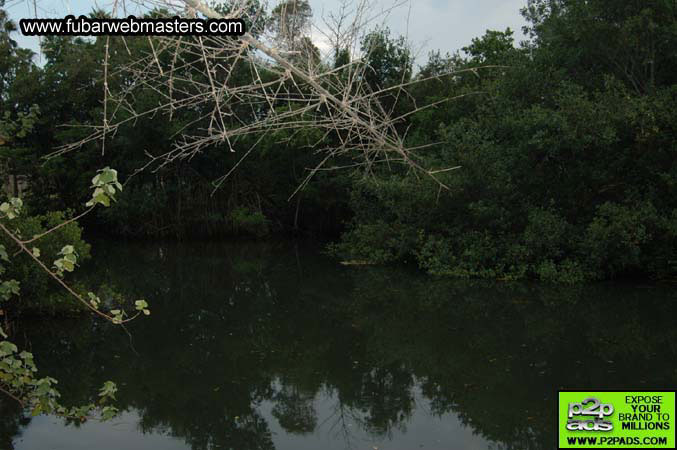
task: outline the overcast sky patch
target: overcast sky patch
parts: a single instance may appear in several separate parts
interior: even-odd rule
[[[443,53],[452,53],[469,44],[472,38],[482,36],[487,29],[502,30],[509,27],[515,31],[516,41],[520,41],[522,37],[521,28],[525,23],[519,12],[527,0],[411,0],[399,7],[392,10],[382,22],[396,35],[406,35],[416,54],[417,64],[424,64],[430,50],[439,50]],[[80,15],[89,13],[93,6],[92,0],[38,0],[37,4],[29,0],[8,0],[6,6],[13,20],[36,17],[34,9],[37,5],[37,17],[62,17],[68,14]],[[339,0],[309,0],[316,17],[338,9]],[[39,47],[38,38],[21,36],[18,32],[15,38],[21,46],[30,48],[37,52]],[[374,0],[374,11],[390,10],[395,3],[391,0]],[[314,38],[322,50],[326,50],[326,44],[320,42],[319,34],[314,32]],[[105,2],[96,2],[104,10],[108,6]],[[139,11],[129,11],[130,15]]]

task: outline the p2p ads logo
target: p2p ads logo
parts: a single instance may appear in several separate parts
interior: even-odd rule
[[[599,391],[595,392],[567,391],[559,391],[558,396],[557,424],[558,432],[558,448],[566,449],[675,449],[675,391],[637,392]]]

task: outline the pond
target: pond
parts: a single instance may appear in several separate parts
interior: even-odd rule
[[[94,243],[94,258],[83,277],[107,296],[119,295],[149,300],[153,315],[135,321],[124,330],[95,319],[30,321],[16,342],[35,353],[41,373],[58,379],[66,404],[91,402],[104,380],[118,383],[117,405],[124,413],[110,423],[67,424],[53,417],[24,418],[14,403],[0,402],[0,449],[32,450],[121,449],[272,449],[282,450],[543,449],[555,448],[555,396],[558,388],[665,389],[677,387],[677,331],[674,326],[677,298],[674,285],[633,282],[572,287],[437,279],[404,268],[344,267],[322,254],[320,246],[303,243]]]

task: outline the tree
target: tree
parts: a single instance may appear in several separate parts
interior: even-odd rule
[[[382,263],[414,260],[428,272],[440,275],[513,279],[536,278],[544,281],[573,283],[631,275],[674,277],[677,248],[675,188],[674,120],[668,119],[676,113],[673,51],[663,49],[653,77],[651,67],[639,61],[650,61],[651,35],[663,37],[660,46],[672,41],[668,32],[672,9],[671,3],[571,1],[532,1],[525,12],[532,24],[532,41],[514,49],[511,32],[489,31],[464,49],[468,57],[434,54],[418,76],[424,80],[409,91],[416,101],[423,98],[437,107],[419,111],[410,118],[407,146],[425,148],[426,167],[461,167],[458,171],[440,174],[449,191],[423,184],[412,174],[387,174],[376,181],[366,180],[352,187],[351,204],[355,217],[335,250],[340,258]],[[444,79],[425,77],[449,70],[453,73]],[[656,24],[645,29],[633,28],[637,23]],[[498,66],[480,71],[482,65]]]
[[[160,153],[150,153],[148,148],[135,148],[135,156],[143,161],[135,176],[151,166],[158,173],[175,169],[178,174],[173,188],[178,189],[176,214],[180,224],[185,182],[180,173],[183,160],[199,157],[206,150],[234,150],[236,145],[248,144],[250,149],[214,184],[217,190],[269,133],[281,133],[292,143],[300,135],[328,145],[308,159],[317,164],[306,177],[294,174],[293,180],[301,180],[299,190],[331,159],[339,161],[351,159],[368,170],[385,155],[436,178],[412,160],[378,99],[356,78],[330,78],[332,69],[317,64],[317,50],[303,33],[309,9],[294,2],[292,10],[278,10],[279,30],[304,46],[305,57],[300,60],[282,54],[277,48],[264,44],[252,30],[237,38],[223,36],[140,39],[108,39],[87,40],[69,37],[54,37],[45,40],[46,66],[39,72],[45,96],[53,99],[45,102],[48,120],[77,125],[92,133],[82,136],[82,129],[58,134],[48,124],[48,142],[78,138],[49,155],[49,177],[58,178],[60,169],[75,179],[89,176],[64,156],[74,149],[97,150],[96,156],[128,160],[129,153],[115,156],[116,145],[142,142]],[[0,259],[8,262],[10,253],[28,258],[81,305],[99,317],[118,325],[150,312],[144,299],[135,301],[129,314],[122,308],[110,308],[94,292],[84,292],[68,284],[63,277],[74,270],[83,255],[72,242],[64,244],[51,261],[44,261],[50,256],[39,248],[42,239],[89,215],[99,204],[108,208],[122,190],[116,171],[107,167],[97,172],[89,185],[92,191],[83,211],[28,238],[14,222],[24,214],[22,198],[12,198],[0,205],[0,229],[8,245],[0,248]],[[22,352],[9,340],[0,341],[0,389],[36,414],[51,413],[81,419],[98,409],[105,420],[116,413],[115,407],[90,404],[75,408],[61,406],[53,378],[36,378],[32,353]],[[186,0],[182,13],[222,19],[224,15],[198,0]],[[262,204],[257,192],[258,212],[234,208],[233,223],[260,226]],[[134,123],[161,125],[157,129],[162,137],[171,129],[173,142],[161,148],[161,139],[152,139],[149,126],[144,134],[129,131]],[[19,293],[20,280],[9,279],[1,284],[3,302]],[[99,392],[101,405],[115,398],[116,386],[108,381]],[[72,193],[71,204],[76,205],[83,196],[80,183],[58,188]],[[10,60],[7,81],[14,91],[18,86],[17,64]],[[258,15],[249,2],[234,3],[229,11]],[[151,10],[150,15],[170,15],[175,2],[167,2],[165,9]],[[91,152],[75,161],[90,164]],[[292,168],[301,164],[292,156]],[[113,141],[120,132],[123,142]],[[164,190],[167,186],[161,179],[158,184]],[[13,129],[8,119],[4,129]],[[248,17],[250,23],[256,23],[256,17]],[[296,204],[296,224],[300,202]],[[20,52],[6,52],[11,56]]]
[[[677,9],[675,2],[659,0],[606,1],[602,0],[530,0],[522,13],[530,23],[526,28],[539,48],[540,57],[560,65],[572,79],[589,86],[601,87],[602,81],[596,74],[609,73],[624,81],[637,93],[647,93],[658,87],[673,84],[677,79],[674,68],[677,63],[677,56],[673,50],[677,41],[674,25]]]
[[[121,128],[143,117],[174,116],[182,111],[196,115],[189,128],[175,137],[170,150],[151,156],[145,167],[159,168],[180,160],[189,159],[216,145],[235,153],[235,145],[250,136],[265,134],[272,130],[297,130],[313,128],[334,138],[322,140],[328,146],[316,150],[324,156],[314,168],[310,168],[299,190],[329,161],[344,157],[352,160],[351,167],[361,167],[370,171],[375,162],[400,163],[435,179],[435,175],[415,161],[399,136],[389,110],[383,106],[377,96],[371,95],[361,76],[339,77],[334,77],[330,67],[313,68],[301,66],[277,47],[266,44],[249,32],[237,39],[217,36],[195,39],[168,37],[157,40],[163,44],[144,50],[123,68],[129,80],[144,80],[106,94],[106,103],[113,102],[103,124],[85,138],[59,149],[54,155],[62,155],[94,142],[106,141],[106,136],[114,136]],[[211,18],[223,18],[222,14],[198,0],[184,0],[189,10]],[[134,99],[149,89],[160,97],[158,103],[140,104]],[[281,9],[279,17],[284,18],[290,11],[306,17],[302,4],[290,9]],[[248,1],[233,6],[233,10],[247,13]],[[232,76],[241,68],[248,70],[252,77]],[[230,171],[214,182],[218,188],[231,175]],[[166,10],[174,13],[176,5],[166,1]],[[302,19],[292,19],[295,29],[301,29]],[[400,60],[410,59],[401,50],[395,50]],[[410,74],[410,63],[403,73],[405,80]],[[254,146],[244,151],[245,158],[253,152]],[[391,75],[392,68],[382,68],[385,75]],[[394,50],[399,44],[390,45]]]
[[[519,51],[514,46],[514,41],[513,32],[509,27],[504,31],[489,30],[480,38],[473,38],[470,45],[462,49],[470,58],[472,62],[480,65],[495,64],[504,64],[509,60],[509,56]]]
[[[382,30],[377,30],[365,35],[361,43],[361,50],[364,55],[364,62],[363,75],[367,90],[371,92],[377,100],[381,109],[388,115],[399,116],[414,108],[406,103],[408,99],[405,91],[396,87],[411,82],[413,59],[403,37],[393,38],[390,33],[388,28]]]
[[[25,186],[20,186],[19,177],[31,172],[31,165],[26,165],[27,161],[34,162],[34,149],[29,146],[25,146],[25,139],[32,130],[37,119],[39,111],[36,105],[30,109],[28,113],[18,112],[16,119],[12,118],[11,111],[5,111],[4,117],[0,117],[0,161],[2,165],[0,168],[0,173],[7,180],[7,184],[3,186],[11,197],[16,197],[21,196],[21,190],[25,189]]]
[[[401,83],[406,83],[411,79],[412,71],[412,57],[403,37],[391,38],[390,31],[387,27],[386,29],[374,31],[365,36],[362,41],[361,49],[365,57],[367,68],[365,72],[365,79],[372,90],[376,91],[385,88],[392,87]]]
[[[310,31],[310,20],[312,16],[312,9],[307,0],[284,0],[272,10],[268,26],[275,36],[276,43],[291,51],[298,50],[300,45],[304,45],[300,41],[304,38],[308,38]]]
[[[35,80],[32,76],[37,71],[32,61],[34,55],[32,51],[18,47],[16,41],[12,38],[11,34],[17,31],[16,24],[8,18],[6,11],[2,8],[4,4],[4,0],[0,1],[0,108],[4,111],[16,109],[13,103],[10,99],[10,95],[15,94],[24,88],[24,84],[31,83],[35,84]],[[14,92],[10,93],[10,85]]]
[[[15,63],[14,59],[17,45],[16,41],[11,38],[11,33],[16,31],[16,24],[8,18],[7,13],[3,8],[5,1],[0,0],[0,99],[5,99],[7,95],[7,89],[12,80],[11,76],[13,67]]]

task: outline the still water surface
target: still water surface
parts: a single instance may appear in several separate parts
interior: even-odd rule
[[[26,450],[140,450],[275,449],[280,450],[553,449],[555,438],[554,403],[556,388],[567,387],[618,389],[673,388],[677,385],[677,331],[674,325],[677,300],[675,285],[631,283],[575,287],[437,280],[404,269],[339,266],[312,246],[286,243],[246,244],[114,244],[96,243],[86,278],[105,297],[147,298],[154,313],[129,325],[129,334],[100,320],[42,321],[29,324],[19,343],[35,352],[41,372],[59,379],[66,402],[85,403],[93,399],[100,384],[109,379],[119,383],[118,405],[124,413],[111,423],[89,422],[75,427],[53,417],[23,418],[13,405],[0,402],[0,449]]]

